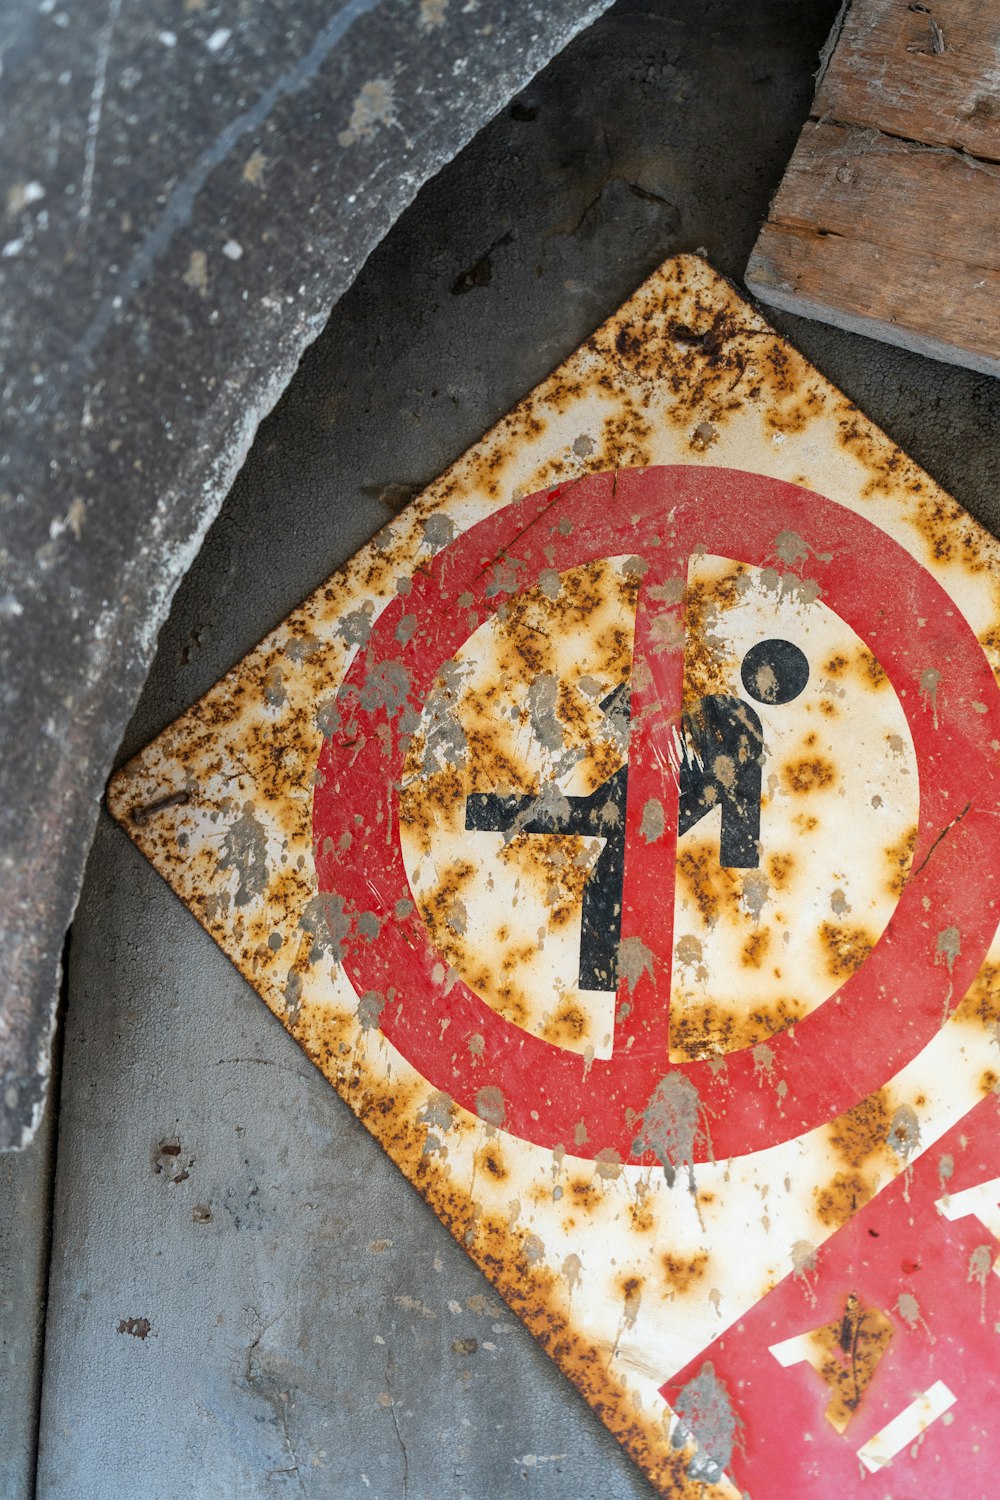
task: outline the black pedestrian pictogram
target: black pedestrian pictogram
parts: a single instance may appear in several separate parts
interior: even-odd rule
[[[606,842],[585,884],[582,904],[579,988],[600,991],[615,991],[618,982],[617,959],[620,936],[625,847],[625,822],[628,768],[627,763],[596,790],[584,797],[560,797],[550,805],[539,795],[470,794],[466,803],[466,829],[516,833],[573,834],[602,837]],[[600,703],[606,717],[628,725],[630,709],[630,684],[622,683]]]
[[[760,716],[743,699],[729,695],[705,695],[682,720],[682,748],[679,779],[678,835],[684,834],[718,806],[721,810],[720,864],[726,868],[754,869],[760,865],[760,810],[764,738]],[[749,649],[741,666],[741,679],[746,692],[764,706],[788,704],[802,692],[809,678],[809,664],[802,650],[789,641],[768,638]]]
[[[606,841],[583,889],[579,985],[584,990],[613,991],[617,988],[625,860],[625,829],[628,774],[627,763],[596,790],[583,797],[532,795],[470,794],[466,801],[465,828],[470,831],[597,836]],[[682,721],[677,834],[682,835],[718,806],[721,810],[720,864],[730,868],[756,869],[760,862],[760,809],[764,738],[760,716],[745,700],[734,695],[719,694],[703,696]],[[786,640],[768,639],[752,647],[744,659],[740,675],[747,694],[766,706],[787,704],[801,693],[809,678],[808,660],[799,648]],[[630,684],[622,683],[600,703],[605,716],[629,725]]]
[[[704,696],[690,713],[683,716],[679,781],[678,836],[682,835],[717,807],[721,809],[720,865],[731,868],[756,868],[759,864],[760,807],[763,751],[763,732],[759,715],[741,699],[724,695]]]

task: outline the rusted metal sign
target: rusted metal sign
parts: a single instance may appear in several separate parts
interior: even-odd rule
[[[698,259],[669,261],[611,321],[111,784],[112,810],[665,1496],[916,1496],[991,1494],[1000,1183],[996,1092],[1000,1075],[1000,598],[1000,548]]]

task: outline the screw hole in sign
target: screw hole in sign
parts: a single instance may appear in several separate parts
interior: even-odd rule
[[[341,898],[352,928],[343,944],[343,966],[358,994],[393,995],[379,1015],[382,1033],[425,1079],[472,1112],[488,1096],[492,1121],[520,1139],[586,1156],[614,1150],[624,1162],[651,1160],[642,1125],[651,1101],[679,1088],[711,1122],[711,1150],[720,1158],[756,1151],[823,1124],[884,1084],[928,1042],[976,976],[997,925],[997,885],[1000,880],[1000,775],[993,745],[1000,740],[1000,695],[976,635],[941,585],[904,547],[864,516],[794,484],[738,470],[667,466],[587,477],[511,504],[465,532],[414,570],[408,593],[383,610],[338,693],[339,726],[323,744],[314,796],[314,839],[319,887]],[[910,870],[888,925],[865,959],[825,1003],[767,1041],[776,1075],[787,1082],[787,1106],[756,1084],[753,1047],[690,1061],[671,1061],[669,1002],[678,826],[703,814],[695,804],[708,781],[697,757],[664,753],[680,736],[684,667],[684,598],[671,599],[667,581],[686,577],[690,558],[708,553],[760,568],[774,566],[776,538],[791,533],[818,539],[809,557],[810,586],[870,650],[905,712],[919,775],[919,818]],[[410,891],[399,839],[399,791],[409,731],[444,668],[468,638],[470,615],[484,621],[545,574],[624,554],[640,559],[632,678],[606,712],[625,710],[630,718],[627,770],[616,790],[624,813],[619,853],[621,900],[614,940],[644,955],[639,970],[617,978],[618,1008],[610,1056],[590,1058],[542,1039],[508,1020],[444,967]],[[762,705],[795,704],[811,666],[795,643],[769,637],[745,654],[741,671],[744,691]],[[732,700],[705,698],[702,747],[733,745]],[[500,808],[498,794],[467,798],[466,827],[490,826],[520,810]],[[961,934],[961,951],[942,965],[927,912],[944,913]],[[732,815],[732,864],[756,859],[746,819]],[[663,837],[642,837],[642,813],[653,798],[665,809]],[[592,961],[598,985],[608,949],[597,930],[587,959],[582,922],[581,965]],[[759,716],[742,698],[738,716],[751,748]],[[930,665],[940,686],[931,711],[918,688]],[[697,1130],[694,1161],[709,1156],[708,1135]],[[588,1122],[584,1145],[574,1132],[583,1114]]]

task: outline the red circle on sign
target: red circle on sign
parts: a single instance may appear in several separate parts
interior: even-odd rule
[[[650,1160],[641,1132],[644,1112],[667,1075],[682,1075],[694,1088],[704,1126],[695,1140],[694,1160],[740,1155],[775,1144],[831,1119],[883,1084],[919,1052],[972,983],[997,928],[1000,878],[1000,767],[1000,693],[974,632],[941,585],[896,541],[857,513],[790,483],[736,470],[667,466],[588,477],[512,504],[472,528],[414,572],[409,592],[384,609],[339,691],[340,728],[323,744],[314,799],[314,837],[319,888],[340,895],[353,924],[343,946],[343,964],[356,989],[385,997],[379,1028],[421,1075],[475,1114],[484,1088],[501,1091],[504,1130],[546,1148],[562,1144],[579,1156],[613,1149],[625,1160]],[[702,549],[760,567],[774,564],[776,538],[790,530],[818,540],[808,569],[826,601],[877,656],[904,708],[921,780],[919,827],[909,877],[888,926],[860,969],[794,1028],[768,1038],[776,1076],[789,1085],[784,1105],[759,1084],[751,1048],[727,1054],[724,1063],[669,1063],[668,1039],[678,790],[661,746],[680,722],[684,647],[652,649],[651,627],[668,610],[650,599],[656,585],[686,575],[689,556]],[[639,937],[653,957],[629,994],[628,1016],[616,1025],[612,1057],[591,1061],[536,1037],[504,1019],[459,979],[446,989],[433,975],[441,959],[412,903],[399,840],[396,796],[408,739],[400,724],[421,708],[439,673],[468,637],[469,609],[487,619],[508,594],[532,586],[545,568],[561,571],[627,551],[646,563],[637,609],[632,704],[621,938]],[[652,796],[666,809],[668,834],[650,845],[639,836],[643,807]],[[953,925],[962,945],[950,969],[939,960],[937,933]],[[920,674],[932,666],[941,685],[933,714],[919,698]],[[404,614],[418,625],[403,645],[396,631]],[[573,1145],[580,1118],[587,1120],[588,1144]],[[382,925],[372,940],[372,912]]]

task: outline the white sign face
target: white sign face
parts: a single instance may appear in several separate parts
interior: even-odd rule
[[[671,996],[673,1061],[709,1058],[766,1042],[774,1032],[803,1019],[834,994],[865,959],[888,925],[909,871],[920,809],[916,756],[903,706],[874,655],[847,623],[797,575],[750,567],[731,559],[696,555],[689,566],[686,596],[685,696],[691,707],[708,691],[751,701],[763,725],[759,839],[764,856],[751,870],[728,869],[717,860],[720,813],[702,819],[679,836],[674,918],[675,941]],[[761,681],[750,680],[755,652],[770,639],[784,642],[779,661],[799,655],[804,683],[793,698],[784,699],[769,663],[762,658]],[[790,535],[783,549],[789,565],[808,563],[801,538]]]
[[[118,817],[665,1496],[869,1495],[989,1494],[993,1327],[1000,1324],[996,1118],[1000,1025],[1000,612],[994,592],[1000,549],[698,259],[669,261],[588,343],[113,781],[108,800]]]

